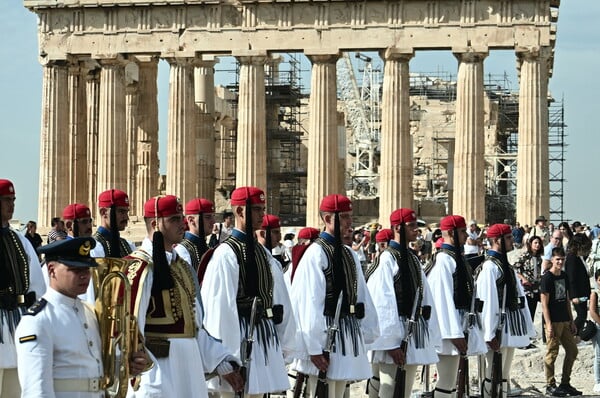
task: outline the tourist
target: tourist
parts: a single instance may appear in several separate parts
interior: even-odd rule
[[[600,392],[600,270],[595,270],[594,275],[595,282],[594,289],[591,290],[590,299],[589,313],[596,327],[596,333],[592,340],[594,348],[594,374],[595,384],[593,390],[595,392]]]
[[[581,330],[587,318],[588,309],[587,304],[591,291],[588,272],[583,258],[589,254],[591,246],[591,241],[583,234],[575,234],[569,243],[566,259],[564,263],[564,272],[566,273],[569,287],[570,298],[577,316],[574,321],[577,331]]]
[[[41,237],[37,232],[37,223],[34,221],[29,221],[26,225],[26,231],[25,236],[27,239],[31,244],[34,249],[36,249],[42,245],[43,241]],[[37,256],[41,259],[40,255]]]

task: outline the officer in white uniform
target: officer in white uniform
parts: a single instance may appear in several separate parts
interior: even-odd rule
[[[78,398],[99,398],[105,397],[100,382],[103,373],[103,367],[101,353],[101,341],[97,319],[93,309],[76,297],[87,290],[90,278],[90,267],[98,266],[89,253],[96,243],[92,237],[57,241],[39,248],[38,252],[46,256],[50,281],[48,291],[28,311],[19,324],[15,334],[15,341],[17,348],[18,372],[23,398],[35,397]],[[136,353],[130,363],[132,374],[140,373],[146,366],[145,354]]]

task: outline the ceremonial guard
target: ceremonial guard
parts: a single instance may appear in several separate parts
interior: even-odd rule
[[[369,346],[374,378],[369,385],[369,397],[392,397],[398,387],[405,398],[410,396],[418,365],[432,364],[438,362],[436,350],[441,345],[436,315],[430,288],[418,257],[409,249],[409,243],[417,238],[418,228],[416,214],[412,209],[400,208],[390,214],[390,221],[393,237],[385,251],[381,253],[367,271],[367,284],[375,305],[379,321],[380,337]],[[404,375],[401,380],[396,379],[398,366],[404,369]],[[400,388],[404,384],[403,392]]]
[[[258,243],[255,238],[255,231],[260,229],[265,211],[265,196],[263,191],[255,187],[241,187],[234,190],[231,195],[231,204],[235,217],[235,228],[230,236],[216,248],[206,270],[201,290],[203,303],[207,309],[204,320],[205,326],[212,335],[222,340],[224,345],[243,361],[246,368],[246,383],[245,392],[247,397],[261,397],[266,393],[280,392],[289,389],[289,383],[285,366],[284,356],[295,348],[296,327],[280,265]],[[208,384],[211,391],[220,392],[222,397],[232,397],[233,393],[230,387],[211,379]],[[250,356],[246,358],[248,351],[240,347],[252,345]],[[254,319],[254,324],[250,324],[250,319]]]
[[[22,390],[21,398],[40,398],[45,397],[68,398],[104,398],[102,351],[100,334],[98,324],[94,310],[76,297],[85,291],[91,278],[89,268],[97,265],[90,253],[96,242],[90,237],[55,241],[51,244],[39,248],[38,252],[45,255],[50,279],[49,288],[42,298],[30,307],[18,326],[15,334],[18,362],[18,376]],[[129,368],[132,375],[138,374],[146,367],[147,361],[145,353],[139,352],[134,354],[129,362]]]
[[[315,228],[311,227],[306,227],[301,229],[298,233],[298,243],[292,247],[291,252],[291,268],[290,265],[284,274],[284,276],[288,290],[291,288],[291,284],[300,261],[309,245],[316,240],[319,236],[319,230]]]
[[[15,206],[15,189],[11,181],[4,179],[0,179],[0,217],[1,221],[0,234],[1,247],[0,252],[0,391],[0,398],[14,398],[19,396],[20,390],[17,374],[17,361],[16,348],[14,344],[14,332],[21,319],[22,315],[46,290],[37,254],[27,239],[10,228],[9,222],[12,218]]]
[[[528,308],[525,304],[525,295],[522,287],[517,278],[516,273],[509,264],[506,256],[507,252],[513,249],[513,238],[511,228],[508,224],[494,224],[488,228],[487,235],[491,248],[488,252],[476,281],[477,297],[483,301],[482,320],[484,338],[489,348],[486,357],[486,376],[482,391],[484,398],[490,396],[493,384],[502,390],[502,395],[506,398],[508,391],[508,383],[515,347],[527,347],[530,337],[535,337],[535,331]],[[501,380],[497,380],[497,376],[492,380],[492,369],[501,372]],[[494,358],[501,358],[502,365],[492,363]]]
[[[62,218],[64,220],[68,235],[67,240],[68,238],[83,237],[88,237],[92,236],[92,220],[90,208],[84,204],[77,203],[73,203],[68,205],[63,209]]]
[[[175,248],[177,254],[192,266],[195,273],[198,272],[199,267],[202,257],[209,249],[206,241],[206,237],[211,234],[215,220],[215,210],[213,201],[203,198],[195,198],[186,203],[185,209],[185,215],[189,229],[190,230],[185,232],[183,240]]]
[[[135,249],[135,245],[125,239],[120,237],[120,231],[124,231],[127,226],[129,219],[129,199],[127,194],[123,191],[116,189],[111,189],[101,193],[98,198],[98,205],[100,216],[100,224],[93,236],[99,244],[96,247],[92,253],[92,257],[123,257],[129,254]]]
[[[352,203],[346,196],[334,194],[323,198],[319,208],[321,218],[325,225],[325,230],[306,250],[294,274],[291,289],[291,299],[298,320],[302,346],[291,367],[299,373],[308,375],[307,391],[310,397],[315,397],[319,374],[326,377],[329,398],[340,398],[344,395],[347,383],[367,379],[372,375],[365,345],[374,341],[379,334],[376,312],[369,294],[357,255],[348,245],[352,243]],[[336,325],[339,331],[333,334],[333,342],[326,337],[335,331]]]
[[[215,371],[238,390],[242,387],[241,377],[233,369],[239,365],[237,361],[221,343],[210,336],[202,326],[203,308],[197,298],[194,277],[190,266],[173,251],[173,247],[180,242],[184,234],[183,209],[177,197],[169,195],[150,198],[144,205],[144,220],[146,224],[147,235],[140,248],[124,258],[135,261],[128,268],[127,276],[131,282],[132,294],[132,312],[136,317],[155,365],[152,369],[141,376],[141,384],[138,391],[129,390],[129,397],[204,397],[208,395],[204,374]]]
[[[260,228],[257,232],[257,239],[262,246],[279,262],[283,272],[287,271],[287,269],[289,262],[284,257],[284,251],[281,244],[279,243],[282,237],[281,232],[280,218],[271,214],[265,214]]]
[[[480,315],[480,301],[476,300],[472,272],[469,264],[463,256],[462,248],[467,238],[465,218],[454,214],[441,218],[440,227],[442,232],[443,244],[436,256],[435,263],[428,275],[428,282],[432,292],[442,343],[438,350],[439,362],[437,366],[438,378],[434,392],[436,398],[448,397],[456,398],[457,375],[460,359],[464,361],[466,356],[483,354],[487,352],[487,347],[483,338]],[[467,362],[463,362],[459,377],[463,377],[460,398],[462,398],[469,387]]]

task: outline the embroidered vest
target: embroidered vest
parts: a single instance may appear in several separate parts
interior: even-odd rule
[[[152,295],[147,309],[144,333],[146,337],[175,338],[192,338],[196,336],[195,307],[196,292],[192,274],[186,262],[178,258],[170,263],[169,270],[174,282],[174,288],[161,291],[159,295]],[[143,250],[137,250],[125,258],[129,260],[137,260],[128,267],[127,276],[131,283],[132,289],[132,296],[136,300],[132,300],[133,312],[137,317],[139,313],[139,306],[145,283],[147,283],[147,275],[152,269],[152,257]]]

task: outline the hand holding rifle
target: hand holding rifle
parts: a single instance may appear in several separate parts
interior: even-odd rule
[[[400,350],[403,357],[402,364],[397,369],[395,377],[395,385],[393,394],[393,398],[404,398],[405,394],[406,378],[406,372],[404,368],[408,344],[416,328],[416,322],[417,312],[419,309],[419,301],[420,290],[417,288],[414,299],[411,313],[411,317],[407,321],[406,332],[404,338],[401,343]]]
[[[250,318],[248,328],[247,337],[242,341],[240,353],[242,365],[239,370],[239,372],[244,381],[244,387],[234,396],[242,398],[245,394],[244,391],[248,383],[248,377],[250,361],[254,339],[254,333],[257,315],[259,297],[254,297],[252,304]]]
[[[336,335],[339,330],[339,322],[343,297],[343,291],[340,291],[336,306],[336,309],[334,317],[330,325],[327,330],[327,337],[325,347],[323,350],[323,354],[311,356],[311,360],[319,370],[316,391],[316,398],[328,398],[327,369],[329,365],[329,356],[335,345],[335,339]]]

